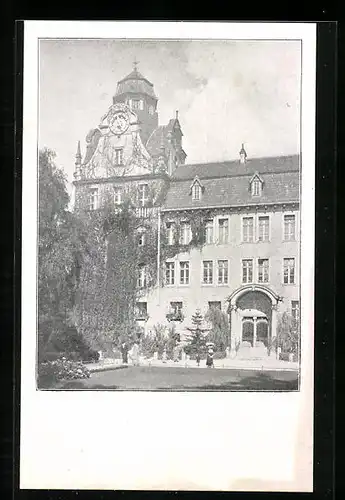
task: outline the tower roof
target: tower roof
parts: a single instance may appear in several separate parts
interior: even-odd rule
[[[140,73],[137,68],[135,63],[134,69],[125,77],[117,83],[116,97],[117,96],[128,93],[139,93],[148,95],[154,99],[158,100],[156,96],[153,88],[153,84]]]

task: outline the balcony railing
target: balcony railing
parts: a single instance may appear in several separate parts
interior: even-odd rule
[[[136,216],[142,218],[146,218],[150,217],[155,216],[158,214],[158,208],[156,207],[148,207],[142,206],[144,207],[136,207],[135,210]]]

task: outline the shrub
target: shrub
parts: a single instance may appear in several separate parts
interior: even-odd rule
[[[80,353],[80,359],[84,362],[95,362],[99,361],[99,356],[100,358],[99,352],[93,349],[89,349]],[[74,358],[78,361],[78,357]],[[77,355],[75,356],[78,356],[78,353],[74,353]]]
[[[62,380],[85,379],[90,377],[90,372],[82,363],[69,360],[65,358],[61,358],[53,361],[49,361],[39,364],[38,371],[38,377],[39,385],[49,385],[52,383]]]
[[[226,351],[219,351],[214,353],[213,359],[225,359],[226,357]]]

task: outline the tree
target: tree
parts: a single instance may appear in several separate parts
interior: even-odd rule
[[[202,314],[198,309],[192,316],[192,321],[193,327],[186,328],[191,332],[191,337],[189,341],[189,344],[186,349],[185,349],[187,353],[199,355],[199,357],[201,353],[205,348],[206,344],[205,333],[206,329],[202,328],[203,318]]]
[[[66,179],[62,170],[57,167],[54,160],[56,156],[54,151],[46,148],[39,152],[39,207],[38,248],[38,319],[39,351],[46,349],[54,336],[59,336],[65,329],[69,322],[75,299],[75,291],[79,277],[80,253],[77,248],[75,234],[76,227],[72,219],[72,215],[68,210],[69,199],[66,187]]]
[[[207,339],[215,344],[216,350],[223,351],[228,346],[229,342],[229,324],[228,315],[216,307],[211,307],[205,316],[206,320],[212,324],[211,329],[207,336]]]
[[[295,319],[292,315],[285,311],[278,320],[277,331],[277,335],[278,345],[282,350],[282,352],[297,354],[299,353],[300,334],[299,321]]]

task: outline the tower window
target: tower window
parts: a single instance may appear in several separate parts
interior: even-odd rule
[[[132,99],[131,102],[131,108],[134,110],[143,110],[143,101],[138,99]]]
[[[153,115],[154,113],[154,108],[151,104],[148,109],[150,115]]]
[[[122,202],[122,189],[119,187],[114,187],[114,204],[116,205],[120,205]]]
[[[90,188],[88,192],[88,210],[95,210],[97,209],[98,201],[98,189],[96,188]]]
[[[118,165],[122,165],[123,163],[123,150],[122,148],[119,148],[115,149],[115,164]]]
[[[140,184],[138,190],[138,202],[140,206],[144,206],[147,204],[148,200],[148,185],[146,184]]]

